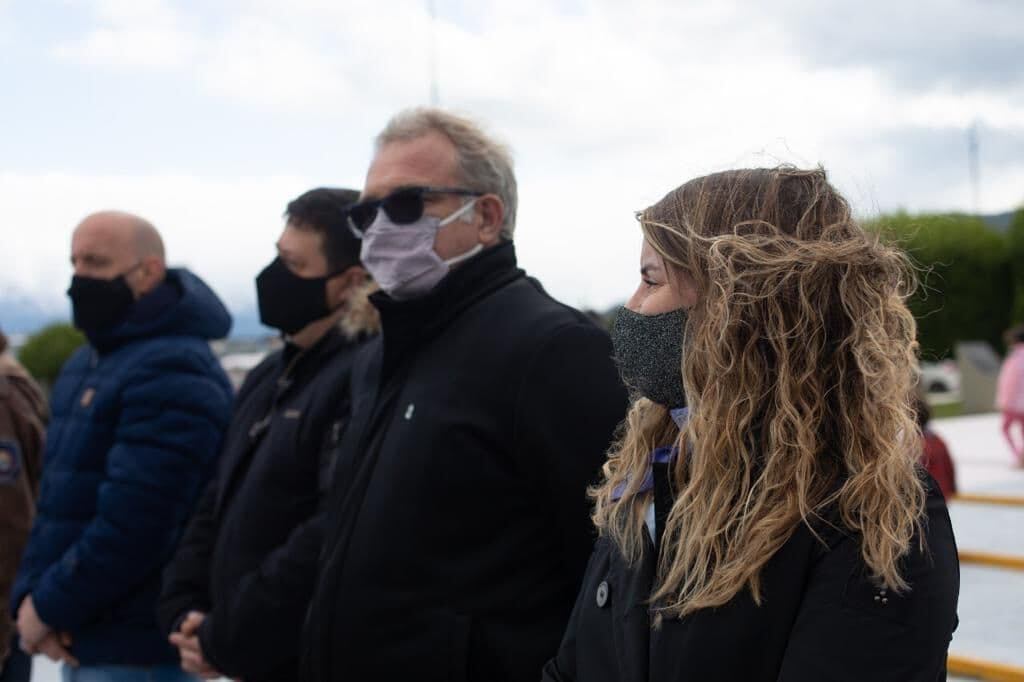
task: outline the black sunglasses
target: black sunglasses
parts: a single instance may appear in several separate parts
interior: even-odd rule
[[[409,224],[421,219],[424,209],[424,196],[430,194],[448,194],[462,196],[482,196],[484,192],[460,188],[432,187],[426,185],[400,188],[383,198],[361,202],[348,207],[348,220],[351,231],[360,239],[377,217],[378,209],[382,208],[390,219],[397,224]]]

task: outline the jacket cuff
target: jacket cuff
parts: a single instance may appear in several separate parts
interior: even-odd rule
[[[197,633],[204,659],[215,669],[223,675],[230,677],[233,676],[229,672],[225,670],[222,662],[218,660],[216,649],[214,642],[214,629],[213,614],[212,611],[206,615],[201,624]]]
[[[185,610],[172,621],[168,635],[173,634],[179,632],[182,624],[186,618],[188,614],[189,610]]]
[[[50,581],[44,579],[39,582],[29,596],[31,596],[36,612],[43,623],[53,630],[70,631],[76,628],[80,623],[81,619],[74,616],[76,609],[67,603],[60,589],[50,585]]]

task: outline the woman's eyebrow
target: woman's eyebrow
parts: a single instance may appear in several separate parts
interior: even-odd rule
[[[640,272],[641,276],[646,276],[653,271],[659,271],[662,269],[660,265],[656,263],[648,263],[642,265]]]

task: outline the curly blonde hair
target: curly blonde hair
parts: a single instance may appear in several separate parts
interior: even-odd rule
[[[916,470],[920,436],[911,401],[916,380],[916,325],[904,302],[915,285],[914,271],[904,254],[864,231],[852,217],[849,205],[829,183],[825,171],[784,168],[727,171],[693,179],[638,215],[646,239],[671,270],[686,272],[700,293],[685,325],[681,372],[692,415],[680,432],[665,408],[643,398],[635,403],[605,465],[603,482],[592,490],[595,524],[632,563],[643,554],[644,514],[652,493],[639,491],[653,448],[675,442],[681,451],[670,470],[675,497],[666,525],[652,599],[660,615],[677,616],[726,603],[746,587],[761,604],[760,570],[802,523],[815,532],[833,520],[858,539],[864,562],[876,580],[897,593],[909,588],[898,563],[920,536],[925,492]],[[615,488],[625,491],[620,500],[612,499]]]

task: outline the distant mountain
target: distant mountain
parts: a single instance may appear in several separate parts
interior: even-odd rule
[[[1006,233],[1015,213],[1011,211],[1003,213],[979,216],[990,228],[1001,233]]]
[[[66,322],[70,320],[70,305],[63,308],[43,305],[15,288],[0,286],[0,328],[9,335],[28,335],[53,322]],[[254,307],[232,311],[233,321],[230,339],[244,339],[261,338],[276,333],[260,323],[258,312]]]
[[[237,310],[232,310],[233,321],[230,338],[235,339],[248,339],[261,338],[270,335],[274,335],[278,333],[260,323],[258,310],[254,307]]]
[[[27,295],[11,287],[2,287],[0,291],[0,329],[10,334],[28,334],[51,322],[68,320],[70,316],[70,309],[59,310],[51,306],[44,306]]]

